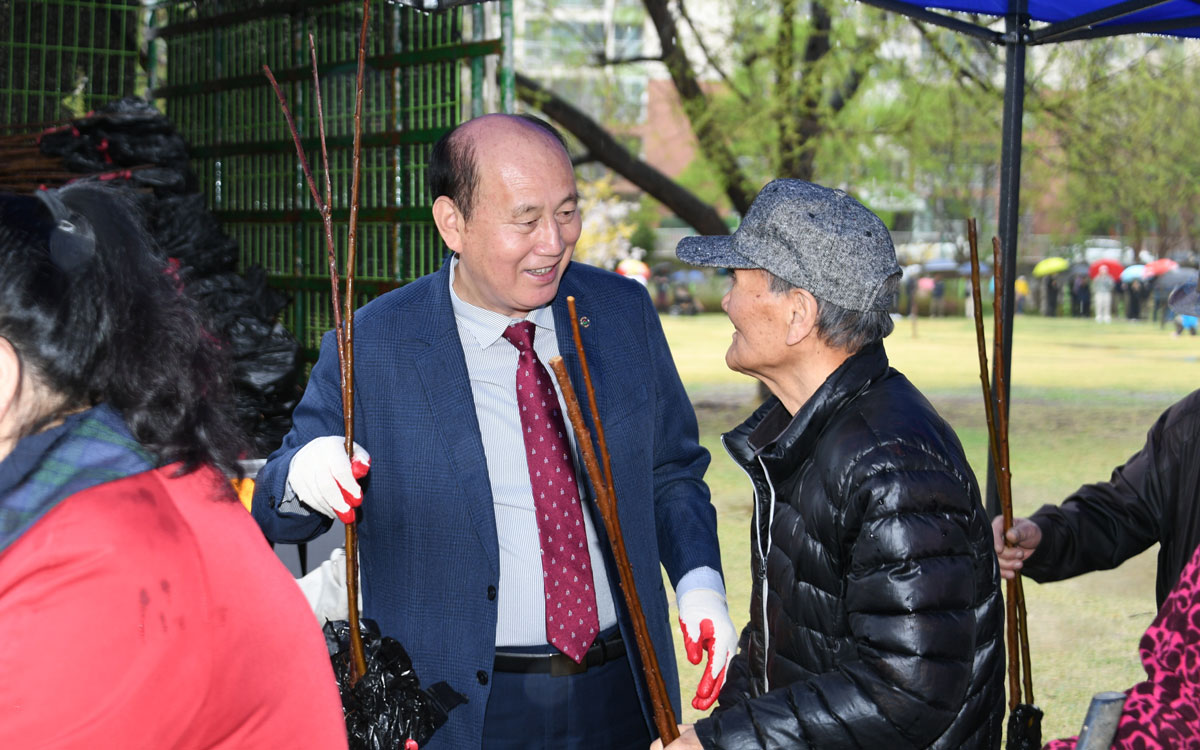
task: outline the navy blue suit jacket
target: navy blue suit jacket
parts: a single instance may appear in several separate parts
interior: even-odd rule
[[[364,614],[405,646],[424,685],[444,680],[469,699],[436,734],[427,749],[479,747],[494,657],[497,610],[493,587],[501,587],[497,533],[486,461],[450,296],[448,263],[442,269],[372,301],[355,315],[355,440],[372,455],[359,521]],[[572,263],[564,274],[553,308],[559,347],[586,411],[586,402],[566,304],[568,294],[576,298],[577,314],[589,322],[582,335],[611,459],[620,520],[635,581],[658,658],[678,716],[679,692],[670,618],[659,562],[674,584],[688,571],[704,565],[720,572],[715,512],[702,479],[710,457],[699,444],[696,421],[647,292],[635,282],[583,264]],[[312,539],[332,523],[321,514],[280,512],[289,464],[296,451],[314,437],[344,434],[336,349],[328,332],[288,436],[259,473],[252,511],[269,540],[294,543]],[[629,618],[619,594],[616,568],[609,556],[608,573],[651,735],[656,735]],[[605,533],[600,513],[588,502],[599,532]]]

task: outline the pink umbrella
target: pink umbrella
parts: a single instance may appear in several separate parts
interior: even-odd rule
[[[1145,265],[1143,272],[1143,278],[1149,278],[1160,275],[1166,272],[1179,267],[1177,262],[1168,258],[1160,258]]]

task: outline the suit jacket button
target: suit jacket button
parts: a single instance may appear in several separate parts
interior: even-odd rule
[[[497,595],[497,588],[493,585],[489,585],[487,589],[487,596],[488,600],[495,600]]]
[[[488,682],[488,672],[481,670],[477,672],[477,679],[481,685],[486,685]]]

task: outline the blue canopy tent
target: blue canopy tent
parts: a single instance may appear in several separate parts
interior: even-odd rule
[[[1152,33],[1184,37],[1200,37],[1200,3],[1189,0],[1131,0],[1111,4],[1100,0],[934,0],[914,3],[903,0],[861,0],[862,2],[1004,46],[1006,74],[1003,112],[999,228],[1002,250],[1001,264],[1004,286],[1003,323],[1004,397],[1007,401],[1010,386],[1015,272],[1019,210],[1019,193],[1026,59],[1028,46],[1139,33]],[[959,17],[947,15],[945,11],[987,15],[1004,18],[1003,32]],[[989,462],[988,510],[998,512],[991,467]],[[993,376],[993,399],[997,392]]]

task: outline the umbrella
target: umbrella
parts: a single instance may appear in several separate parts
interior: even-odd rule
[[[1154,278],[1155,286],[1161,289],[1173,289],[1182,285],[1190,284],[1195,285],[1200,279],[1200,270],[1193,268],[1176,267]]]
[[[955,260],[948,258],[935,258],[920,264],[924,273],[953,273],[958,271],[959,265]]]
[[[1143,278],[1149,278],[1152,276],[1157,276],[1178,268],[1179,264],[1175,261],[1169,258],[1160,258],[1145,265],[1143,273]]]
[[[1109,275],[1114,279],[1118,278],[1124,269],[1121,263],[1112,259],[1101,259],[1092,263],[1088,270],[1089,276],[1094,279],[1099,273],[1101,268],[1107,268]]]
[[[649,279],[651,275],[651,268],[644,262],[635,258],[625,258],[619,262],[616,268],[616,272],[624,276],[639,276],[644,279]]]
[[[959,265],[957,270],[958,274],[965,277],[969,277],[972,271],[970,262]],[[982,275],[987,275],[991,273],[991,267],[987,264],[980,262],[979,267],[979,273]]]
[[[1125,282],[1129,282],[1135,280],[1141,280],[1143,277],[1143,273],[1145,266],[1141,264],[1135,264],[1127,267],[1122,271],[1119,277],[1120,281]]]
[[[1180,315],[1200,316],[1200,291],[1195,283],[1181,286],[1173,290],[1168,299],[1168,305],[1171,310]]]
[[[1069,261],[1065,258],[1053,256],[1043,259],[1035,265],[1032,272],[1035,277],[1041,277],[1054,274],[1059,273],[1068,269],[1070,265]]]

